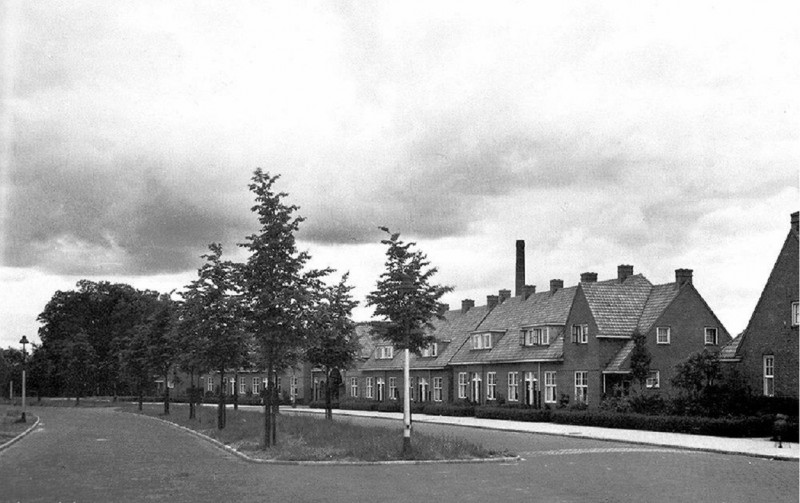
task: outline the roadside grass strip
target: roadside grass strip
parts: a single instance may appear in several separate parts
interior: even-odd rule
[[[34,423],[29,427],[9,440],[1,444],[0,445],[0,453],[12,445],[17,442],[30,433],[40,424],[40,418],[37,416],[32,416],[36,418],[35,419]],[[1,436],[0,440],[2,440]]]
[[[278,423],[279,430],[278,445],[268,450],[262,450],[260,444],[263,425],[263,413],[253,411],[229,411],[226,429],[218,430],[215,425],[216,411],[208,411],[202,415],[199,422],[190,423],[186,408],[180,408],[167,418],[159,415],[151,408],[141,413],[132,408],[123,408],[123,412],[141,415],[163,422],[201,438],[243,460],[254,463],[293,465],[350,465],[354,466],[396,464],[409,464],[516,462],[520,460],[520,456],[493,452],[458,437],[450,436],[415,435],[415,459],[404,459],[400,457],[401,428],[391,429],[383,427],[366,427],[341,419],[330,422],[322,418],[312,417],[279,416]]]

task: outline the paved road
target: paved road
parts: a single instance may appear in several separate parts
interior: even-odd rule
[[[526,457],[524,462],[505,464],[468,464],[307,467],[250,464],[197,438],[153,420],[108,409],[36,408],[43,421],[38,430],[0,454],[0,501],[228,501],[315,502],[386,501],[487,502],[506,501],[590,502],[671,502],[682,501],[757,502],[798,502],[798,463],[745,457],[673,450],[571,438],[446,427],[448,433],[467,436],[497,447],[512,449]],[[445,426],[416,424],[416,431],[441,431]]]

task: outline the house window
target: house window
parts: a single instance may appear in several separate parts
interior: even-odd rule
[[[800,323],[800,314],[799,303],[797,302],[793,302],[792,305],[792,316],[791,320],[792,326],[798,326]]]
[[[588,335],[589,333],[588,324],[581,325],[572,325],[572,342],[580,344],[588,344]]]
[[[436,357],[438,354],[438,343],[434,342],[422,349],[421,356],[424,357]]]
[[[763,359],[764,377],[764,395],[770,397],[774,396],[774,355],[765,355]]]
[[[646,388],[660,388],[660,371],[650,371],[648,376],[646,379]]]
[[[518,372],[508,372],[508,401],[519,401],[519,376]]]
[[[656,332],[656,340],[657,344],[670,344],[671,338],[671,333],[670,327],[657,327]]]
[[[472,387],[472,401],[479,402],[481,398],[481,385],[482,379],[481,374],[476,372],[477,373],[472,373],[472,377],[471,381]]]
[[[412,377],[409,380],[408,388],[407,392],[409,393],[409,397],[411,401],[414,401],[415,399],[414,387],[415,379],[416,378]]]
[[[541,345],[549,345],[549,327],[544,327],[542,328],[534,328],[528,329],[524,331],[524,345],[528,346]]]
[[[376,398],[379,402],[384,400],[385,386],[385,379],[382,377],[377,377],[376,380],[377,395]]]
[[[240,377],[239,380],[239,394],[245,394],[247,393],[247,389],[246,378],[244,377]]]
[[[443,377],[433,377],[433,401],[437,402],[441,402],[443,395],[442,389]]]
[[[588,403],[588,371],[575,371],[575,401],[582,403]]]
[[[298,395],[298,384],[299,378],[297,377],[292,377],[291,380],[291,389],[292,397],[297,397]]]
[[[252,380],[252,391],[254,395],[258,395],[260,391],[260,386],[259,388],[260,383],[260,379],[257,377],[253,377]]]
[[[396,377],[390,377],[389,380],[389,398],[392,400],[397,400],[398,398],[398,392],[396,380]]]
[[[207,380],[207,391],[213,392],[214,387],[213,386],[213,379],[212,377],[208,377]]]
[[[350,393],[351,397],[358,397],[358,378],[356,377],[351,377],[350,382]]]
[[[458,379],[458,399],[467,399],[468,381],[468,376],[466,372],[460,372]]]
[[[492,342],[491,333],[486,333],[482,334],[472,334],[472,349],[492,349]]]
[[[487,400],[494,400],[496,397],[496,372],[487,372]]]
[[[717,328],[705,327],[705,345],[718,345],[718,333]]]
[[[428,379],[421,377],[417,379],[418,396],[420,402],[424,402],[428,400],[429,386]]]
[[[369,399],[373,398],[374,380],[374,377],[366,377],[365,382],[365,398]]]
[[[229,381],[230,387],[230,393],[231,395],[235,394],[236,391],[235,386],[236,385],[235,378],[231,378]]]
[[[377,359],[393,359],[393,346],[386,345],[384,346],[378,346],[377,351]]]
[[[544,401],[547,403],[556,403],[556,386],[555,371],[549,371],[544,373],[545,389],[545,397]]]

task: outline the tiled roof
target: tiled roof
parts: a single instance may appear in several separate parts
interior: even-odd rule
[[[630,355],[634,347],[634,340],[629,340],[620,350],[611,361],[605,369],[606,372],[617,372],[629,370],[629,362],[626,366],[626,362]]]
[[[598,336],[630,336],[638,325],[640,318],[653,286],[648,280],[641,275],[631,275],[623,283],[615,279],[596,283],[580,283],[598,328]]]
[[[729,343],[728,343],[721,348],[718,354],[720,360],[724,360],[737,359],[737,355],[738,349],[743,339],[744,333],[743,333],[732,339]]]
[[[563,338],[564,328],[577,288],[569,287],[552,292],[548,291],[533,294],[526,299],[522,297],[513,297],[494,308],[475,331],[494,331],[491,350],[473,350],[470,344],[463,344],[450,361],[453,364],[459,364],[513,361],[550,361],[563,359]],[[525,346],[521,345],[522,327],[529,326],[551,326],[550,344],[543,346]]]
[[[680,290],[677,283],[666,284],[653,286],[645,305],[638,323],[638,328],[641,333],[647,332],[657,320],[658,318],[675,298]]]
[[[489,310],[486,306],[472,308],[464,314],[461,310],[451,310],[445,313],[445,320],[433,319],[434,330],[433,334],[438,342],[438,356],[426,358],[419,357],[412,353],[410,359],[410,367],[414,369],[435,368],[443,368],[468,337],[470,332],[476,328],[484,318]],[[403,351],[396,351],[392,359],[376,359],[374,352],[360,369],[367,371],[398,369],[403,368]],[[384,344],[379,340],[376,345]]]

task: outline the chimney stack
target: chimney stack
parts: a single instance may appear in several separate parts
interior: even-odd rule
[[[468,312],[468,311],[475,306],[474,300],[470,299],[466,299],[462,300],[462,306],[461,310],[462,314]]]
[[[798,221],[800,214],[800,212],[795,212],[791,214],[791,225],[792,229],[796,232],[800,232],[798,228]]]
[[[494,295],[488,295],[487,298],[486,303],[487,301],[487,306],[490,310],[495,308],[498,304],[499,301],[498,296]]]
[[[592,283],[597,282],[597,273],[593,272],[583,272],[580,277],[580,281],[583,283]]]
[[[536,289],[535,285],[525,285],[523,291],[524,295],[524,299],[528,299],[531,295],[535,293]]]
[[[511,291],[507,289],[503,289],[505,290],[499,290],[499,296],[498,294],[499,299],[499,303],[501,304],[507,300],[511,298]]]
[[[634,269],[632,265],[618,265],[618,279],[620,283],[624,282],[627,278],[633,275],[633,271]]]
[[[525,258],[524,254],[525,244],[524,240],[516,240],[516,261],[515,284],[515,296],[520,296],[524,294],[525,274]]]
[[[689,269],[676,269],[675,272],[676,282],[680,287],[684,284],[692,284],[693,270]]]
[[[563,287],[563,280],[559,279],[554,279],[550,280],[550,291],[551,293],[555,293],[558,289],[562,289]]]

